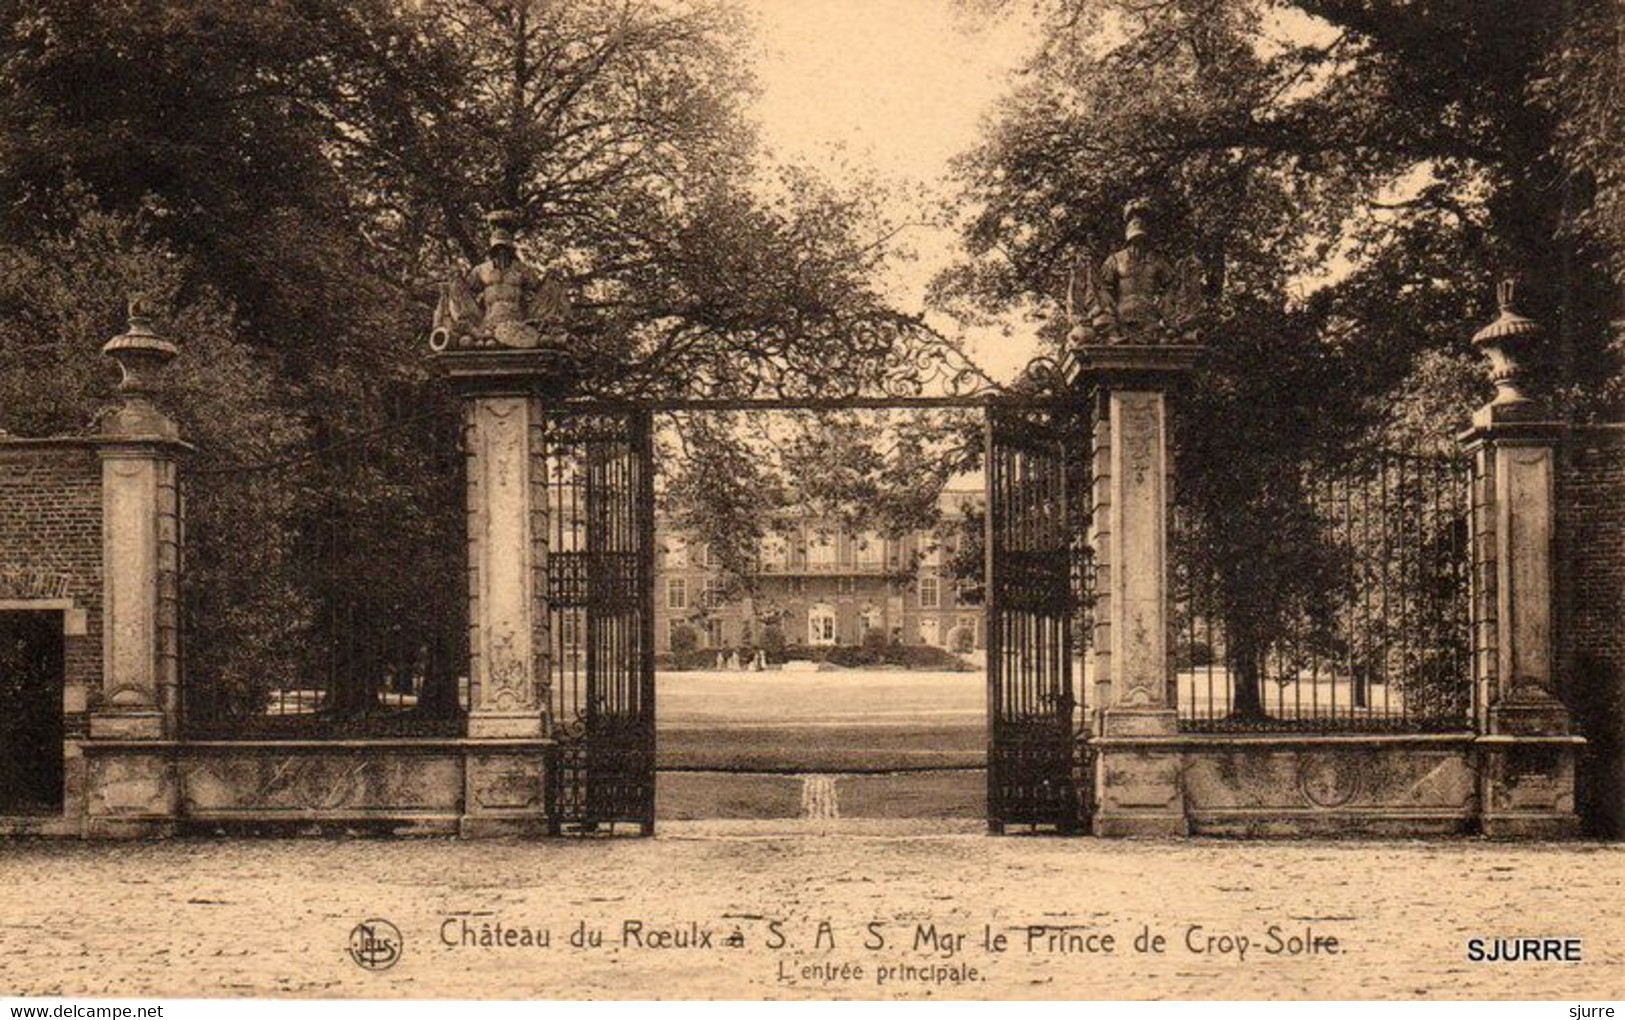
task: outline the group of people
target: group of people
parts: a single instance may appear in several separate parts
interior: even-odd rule
[[[742,657],[739,650],[731,650],[726,653],[719,650],[716,655],[715,669],[719,671],[749,671],[754,672],[765,671],[768,667],[767,655],[764,649],[758,648],[753,651],[745,650],[746,654]]]

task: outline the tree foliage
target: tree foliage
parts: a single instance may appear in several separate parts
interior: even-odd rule
[[[875,193],[839,191],[794,168],[766,176],[744,108],[752,87],[739,15],[719,3],[645,0],[359,0],[230,0],[202,5],[173,0],[2,0],[0,27],[0,238],[10,255],[0,329],[7,338],[0,426],[18,432],[71,429],[83,422],[84,400],[107,392],[95,350],[120,327],[120,294],[139,285],[170,306],[163,327],[221,385],[176,393],[175,405],[200,449],[196,508],[215,507],[254,541],[197,550],[191,584],[210,589],[211,649],[236,640],[245,660],[206,667],[242,703],[324,667],[247,635],[245,618],[265,608],[245,588],[258,583],[292,601],[263,614],[318,649],[342,640],[359,645],[359,712],[406,654],[400,634],[423,637],[455,623],[441,598],[422,598],[423,579],[452,572],[457,536],[442,526],[459,505],[441,500],[444,432],[411,424],[448,406],[423,357],[434,284],[483,254],[482,214],[503,207],[519,211],[524,258],[568,281],[575,297],[571,339],[591,354],[628,363],[641,391],[703,388],[723,394],[753,379],[800,391],[874,386],[931,338],[916,319],[893,310],[873,282],[890,234]],[[96,248],[80,238],[87,209],[118,223],[123,240]],[[164,252],[161,286],[144,269],[150,252]]]
[[[1306,463],[1334,464],[1362,445],[1389,444],[1439,449],[1482,395],[1459,384],[1495,278],[1520,273],[1530,285],[1524,309],[1551,327],[1552,343],[1538,371],[1560,414],[1612,413],[1619,408],[1619,359],[1607,327],[1619,293],[1606,272],[1610,215],[1605,187],[1592,203],[1578,182],[1613,180],[1618,137],[1618,12],[1603,3],[1580,3],[1568,19],[1546,5],[1457,0],[1420,4],[1367,0],[1035,0],[1045,37],[980,144],[958,166],[966,197],[966,260],[938,278],[934,294],[945,307],[1050,309],[1049,342],[1064,338],[1059,298],[1072,265],[1118,247],[1125,201],[1151,195],[1167,251],[1199,257],[1216,317],[1208,338],[1213,356],[1190,391],[1179,396],[1178,491],[1208,570],[1224,589],[1232,658],[1243,688],[1257,683],[1259,648],[1312,606],[1325,575],[1301,468]]]
[[[1211,293],[1305,307],[1320,341],[1358,345],[1361,391],[1380,399],[1419,351],[1459,345],[1481,318],[1495,276],[1514,272],[1528,277],[1531,307],[1557,338],[1548,377],[1578,410],[1613,407],[1606,323],[1617,296],[1603,271],[1610,206],[1582,195],[1578,179],[1613,181],[1618,139],[1618,9],[1599,3],[1573,5],[1570,18],[1540,4],[1449,2],[1418,5],[1357,0],[1133,0],[1056,0],[1036,5],[1049,17],[1046,41],[1001,111],[988,139],[961,166],[974,212],[965,232],[973,258],[938,287],[945,299],[1008,303],[1026,295],[1054,295],[1072,256],[1087,247],[1097,256],[1116,245],[1123,202],[1140,193],[1158,197],[1167,231],[1206,262]]]

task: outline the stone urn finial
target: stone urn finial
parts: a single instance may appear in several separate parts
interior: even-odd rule
[[[1495,397],[1479,412],[1484,418],[1504,420],[1528,418],[1538,413],[1538,403],[1522,392],[1523,362],[1543,334],[1542,326],[1516,311],[1517,283],[1513,278],[1500,281],[1497,290],[1499,314],[1494,321],[1477,331],[1472,338],[1473,344],[1486,354],[1490,362],[1489,377],[1496,387]]]
[[[110,435],[176,438],[179,433],[175,424],[153,401],[152,395],[159,390],[165,367],[180,353],[177,346],[157,333],[152,324],[153,308],[144,294],[131,294],[128,303],[128,324],[126,332],[110,339],[102,348],[102,352],[118,363],[122,374],[119,386],[120,406],[103,421],[103,432]]]

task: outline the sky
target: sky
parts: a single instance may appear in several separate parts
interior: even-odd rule
[[[988,24],[953,0],[742,0],[756,27],[760,46],[755,63],[762,92],[754,110],[765,145],[776,159],[813,166],[840,182],[871,173],[903,194],[925,193],[929,202],[947,205],[954,194],[947,177],[951,158],[976,144],[984,120],[1011,83],[1011,74],[1037,41],[1031,23],[1013,16]],[[912,226],[905,240],[918,257],[885,280],[887,294],[904,310],[919,311],[931,276],[951,261],[959,240],[951,230]],[[1013,338],[991,329],[967,335],[974,358],[999,379],[1010,379],[1035,351],[1029,331],[1017,325]],[[944,331],[953,324],[933,320]]]

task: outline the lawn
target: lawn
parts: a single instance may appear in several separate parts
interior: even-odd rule
[[[657,675],[657,712],[661,768],[817,772],[979,767],[984,761],[986,688],[985,674],[854,670],[813,671],[786,670],[763,672],[672,672]]]

